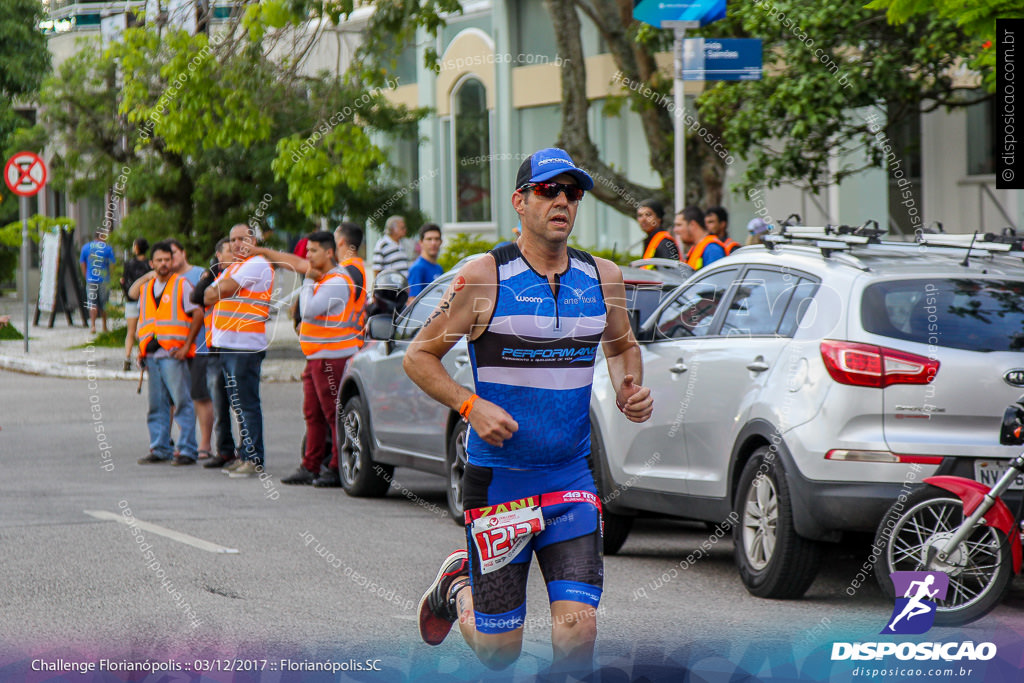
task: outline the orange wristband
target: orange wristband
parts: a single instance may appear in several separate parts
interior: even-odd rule
[[[459,413],[464,422],[468,422],[469,415],[473,408],[474,403],[478,396],[479,395],[474,394],[464,401],[459,409]]]

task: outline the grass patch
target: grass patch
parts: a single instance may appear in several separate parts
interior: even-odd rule
[[[70,348],[86,348],[90,346],[106,347],[111,348],[123,348],[126,340],[126,332],[127,328],[123,325],[112,329],[106,332],[102,332],[98,334],[89,342]]]
[[[22,340],[24,337],[11,323],[0,327],[0,340]]]

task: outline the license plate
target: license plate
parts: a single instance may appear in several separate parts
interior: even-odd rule
[[[990,460],[976,460],[974,464],[975,474],[975,479],[981,483],[992,487],[1003,475],[1009,467],[1009,461],[1001,460],[992,461]],[[1010,485],[1008,490],[1024,490],[1024,474],[1020,474]]]

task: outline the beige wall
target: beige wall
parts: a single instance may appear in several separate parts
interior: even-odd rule
[[[435,82],[437,109],[437,115],[442,117],[451,115],[450,96],[454,87],[464,76],[473,75],[481,81],[486,91],[486,107],[490,110],[494,110],[496,87],[494,57],[494,44],[483,32],[475,29],[467,29],[455,37],[439,60],[440,69]]]

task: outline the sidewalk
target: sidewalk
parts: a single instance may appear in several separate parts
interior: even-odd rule
[[[81,315],[74,316],[75,327],[69,327],[63,313],[57,315],[53,329],[46,328],[47,316],[40,317],[41,326],[29,327],[29,354],[24,352],[24,340],[0,340],[0,370],[10,370],[32,374],[79,379],[93,378],[138,381],[139,371],[135,361],[138,355],[137,346],[133,353],[133,370],[123,372],[124,349],[88,345],[93,336],[87,327],[81,327]],[[262,367],[262,381],[275,382],[299,381],[305,361],[298,344],[297,336],[286,316],[275,315],[268,324],[271,343]],[[3,296],[0,300],[0,315],[10,315],[12,325],[24,335],[22,302]],[[108,322],[110,329],[124,325],[124,320],[111,318]],[[96,326],[101,330],[101,320]]]

